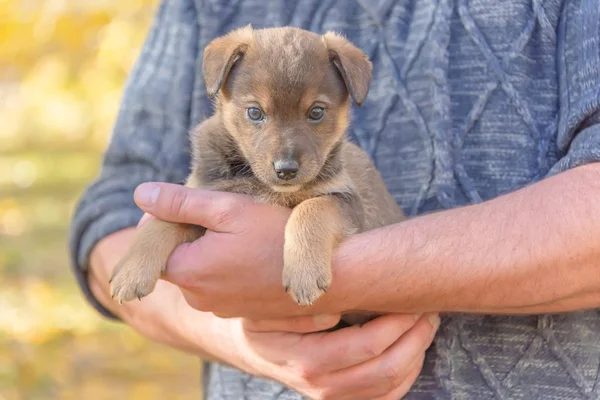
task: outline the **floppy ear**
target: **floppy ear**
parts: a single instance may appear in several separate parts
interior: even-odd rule
[[[361,106],[367,96],[372,78],[372,64],[365,53],[359,49],[342,36],[334,32],[330,31],[323,35],[323,40],[329,52],[330,59],[335,66],[339,71],[348,90],[350,95],[357,105]]]
[[[246,51],[252,39],[252,35],[253,29],[251,25],[246,26],[232,31],[226,35],[217,38],[210,42],[204,50],[203,59],[203,75],[207,93],[209,97],[215,96],[226,80],[231,69],[234,65],[243,55]]]

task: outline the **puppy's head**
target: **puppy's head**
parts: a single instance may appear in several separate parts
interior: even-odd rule
[[[326,172],[324,167],[335,155],[349,122],[350,98],[360,105],[366,98],[371,80],[371,64],[365,54],[341,36],[331,32],[322,36],[296,28],[275,28],[255,30],[247,26],[212,41],[205,49],[203,60],[203,72],[208,95],[217,97],[217,107],[229,132],[234,138],[258,179],[276,191],[294,192]]]

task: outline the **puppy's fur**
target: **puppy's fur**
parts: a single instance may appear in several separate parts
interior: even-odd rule
[[[292,27],[255,30],[249,25],[214,40],[206,47],[203,58],[203,72],[208,95],[215,96],[216,113],[192,131],[193,164],[186,185],[190,187],[249,194],[261,201],[294,208],[286,226],[282,280],[284,288],[297,303],[304,306],[311,305],[326,291],[332,280],[331,265],[332,251],[347,235],[400,221],[405,217],[385,186],[380,176],[365,153],[346,139],[351,98],[360,106],[366,98],[371,80],[371,64],[365,54],[341,36],[331,32],[321,35]],[[119,302],[144,297],[153,290],[172,251],[180,244],[198,239],[205,231],[200,227],[152,220],[140,228],[130,250],[115,268],[111,280],[111,293]],[[283,159],[284,165],[300,166],[292,175],[274,171]]]

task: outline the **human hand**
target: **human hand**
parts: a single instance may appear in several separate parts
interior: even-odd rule
[[[426,349],[430,346],[439,325],[439,317],[435,314],[428,314],[421,317],[410,314],[389,314],[370,321],[362,326],[354,326],[331,332],[306,333],[316,329],[314,322],[320,320],[307,317],[298,317],[271,321],[227,320],[232,321],[244,321],[237,328],[238,351],[257,374],[277,381],[312,399],[384,399],[397,400],[407,392],[416,380],[422,368]],[[323,315],[319,329],[335,325],[337,318],[330,318],[329,324]]]
[[[199,312],[189,306],[176,286],[164,281],[158,283],[154,292],[142,301],[118,305],[110,300],[107,282],[110,267],[126,249],[135,230],[129,229],[110,235],[99,243],[93,251],[90,269],[90,284],[97,298],[143,335],[189,353],[228,364],[252,374],[274,379],[311,398],[342,399],[400,398],[412,385],[420,372],[425,350],[430,344],[439,321],[435,314],[417,319],[411,314],[393,314],[377,318],[364,325],[341,329],[334,332],[306,333],[324,330],[336,325],[340,316],[307,316],[273,320],[244,320],[239,318],[221,319],[208,312]]]
[[[237,194],[191,189],[178,185],[159,183],[152,183],[139,186],[135,193],[136,203],[147,213],[167,221],[200,225],[207,228],[206,234],[197,241],[179,246],[170,257],[164,279],[179,286],[189,304],[197,310],[208,311],[222,317],[276,318],[319,313],[337,313],[352,310],[351,294],[342,277],[334,273],[333,283],[326,294],[312,307],[301,307],[294,303],[284,291],[282,280],[284,229],[291,210],[281,207],[257,203],[252,197]]]

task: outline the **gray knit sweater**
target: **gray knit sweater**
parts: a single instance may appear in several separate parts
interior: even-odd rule
[[[127,85],[118,119],[99,177],[86,189],[74,216],[70,241],[74,272],[88,300],[107,316],[111,316],[91,297],[84,280],[87,259],[94,244],[107,234],[136,224],[142,213],[131,200],[135,186],[144,181],[182,182],[187,175],[189,161],[187,131],[212,112],[199,74],[202,50],[213,37],[252,22],[254,27],[293,25],[321,33],[327,30],[340,31],[370,55],[374,65],[374,81],[365,107],[355,110],[349,135],[371,155],[395,199],[410,215],[484,201],[567,169],[600,159],[600,25],[600,0],[302,0],[298,1],[238,0],[165,0]],[[517,317],[459,315],[445,320],[427,356],[422,374],[407,399],[600,399],[600,310],[564,314]],[[205,368],[206,399],[297,399],[301,396],[275,383],[253,377],[214,363]]]

